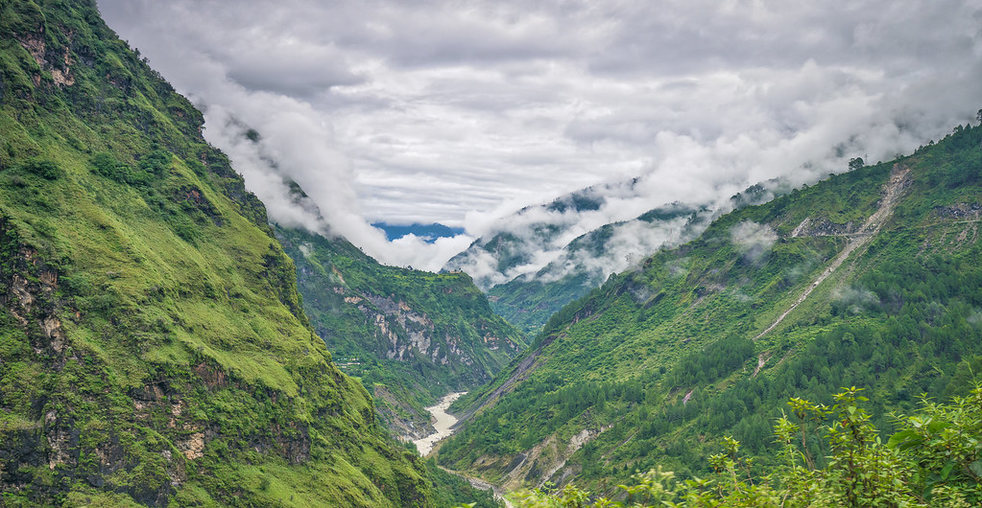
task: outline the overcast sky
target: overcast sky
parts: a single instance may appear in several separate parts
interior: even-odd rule
[[[206,138],[226,152],[278,222],[315,227],[307,213],[290,206],[280,182],[284,174],[299,182],[322,210],[331,227],[385,262],[435,268],[505,213],[592,184],[642,176],[636,196],[609,210],[610,220],[622,220],[669,201],[699,202],[724,198],[757,181],[782,175],[803,183],[844,168],[849,157],[866,155],[873,161],[908,151],[974,118],[982,102],[982,0],[786,1],[414,1],[98,0],[107,23],[151,60],[151,65],[206,111]],[[410,239],[393,247],[367,223],[380,220],[393,223],[434,222],[466,227],[469,234],[428,245]],[[242,141],[243,124],[257,129],[264,137],[259,145]]]

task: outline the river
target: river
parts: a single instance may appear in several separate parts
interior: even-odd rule
[[[413,441],[419,451],[420,455],[424,457],[430,453],[437,442],[449,436],[453,433],[452,426],[457,423],[458,419],[446,412],[450,405],[467,392],[456,392],[445,395],[436,405],[425,408],[431,415],[435,432],[422,438]]]
[[[424,457],[430,453],[437,442],[453,434],[452,426],[459,420],[446,412],[450,405],[467,392],[455,392],[444,396],[436,405],[425,408],[431,415],[435,432],[422,438],[413,441],[420,453]],[[478,479],[469,477],[460,473],[441,467],[448,472],[468,480],[471,485],[480,490],[491,490],[495,498],[509,508],[514,507],[504,496],[504,491],[497,486]]]

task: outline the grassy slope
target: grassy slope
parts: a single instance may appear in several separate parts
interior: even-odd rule
[[[427,504],[435,491],[416,455],[394,443],[376,423],[370,398],[361,385],[336,369],[323,342],[312,331],[300,307],[293,265],[269,230],[262,205],[246,191],[225,158],[200,137],[201,116],[103,24],[92,1],[2,1],[0,9],[0,313],[0,504],[129,503],[192,505],[198,503],[310,506],[344,505],[399,506]]]
[[[639,270],[622,274],[553,316],[526,355],[484,389],[458,401],[460,410],[489,403],[440,449],[440,462],[512,486],[537,482],[570,455],[568,462],[551,477],[562,482],[574,475],[600,489],[626,480],[632,471],[662,464],[683,474],[703,471],[707,454],[717,451],[721,435],[735,435],[766,466],[772,456],[769,425],[791,395],[827,403],[840,385],[870,387],[880,428],[891,427],[883,415],[889,409],[908,409],[919,392],[940,396],[961,379],[982,352],[982,246],[978,236],[982,170],[982,128],[957,128],[952,136],[895,162],[898,168],[910,167],[911,183],[893,215],[867,247],[857,250],[773,331],[753,342],[822,272],[849,241],[843,236],[791,237],[791,232],[808,217],[839,225],[860,224],[875,211],[894,163],[882,164],[841,175],[758,206],[744,208],[720,218],[696,241],[649,258]],[[737,249],[732,236],[745,221],[766,225],[776,231],[776,242],[757,257]],[[589,442],[572,454],[571,438],[586,429]],[[766,361],[759,375],[753,375],[760,357]]]
[[[465,273],[438,274],[381,265],[342,238],[329,239],[301,231],[276,227],[276,233],[297,265],[299,288],[304,300],[304,308],[318,334],[323,338],[345,372],[361,378],[365,385],[374,389],[380,410],[395,430],[406,433],[410,422],[420,430],[429,422],[429,415],[423,408],[450,391],[468,390],[487,382],[525,347],[524,338],[506,322],[492,312],[484,296]],[[406,348],[402,357],[395,356],[402,348]]]

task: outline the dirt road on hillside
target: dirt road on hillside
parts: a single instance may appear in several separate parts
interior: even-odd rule
[[[753,339],[759,339],[774,329],[796,308],[807,299],[812,292],[844,263],[851,253],[866,246],[876,235],[892,214],[897,203],[910,182],[910,169],[905,167],[895,167],[891,174],[890,179],[883,187],[883,196],[877,211],[870,216],[856,233],[841,235],[849,238],[848,244],[825,270],[811,283],[789,308],[784,311],[774,322]]]

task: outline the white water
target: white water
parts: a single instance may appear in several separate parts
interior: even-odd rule
[[[435,432],[422,438],[413,441],[419,452],[424,457],[429,454],[437,442],[449,436],[453,433],[452,426],[459,420],[446,412],[451,404],[467,392],[456,392],[448,394],[441,399],[438,404],[425,408],[431,415]]]

